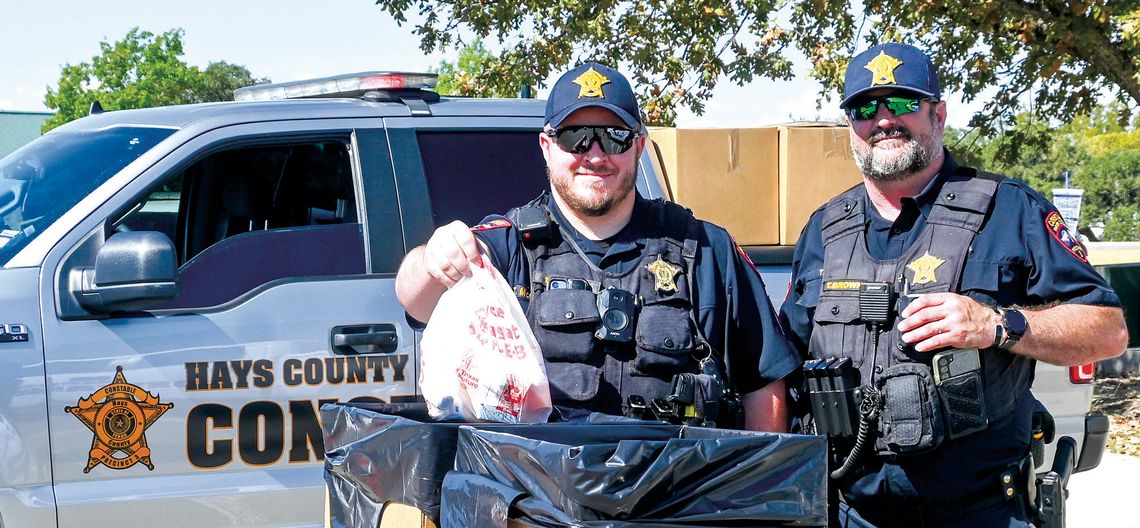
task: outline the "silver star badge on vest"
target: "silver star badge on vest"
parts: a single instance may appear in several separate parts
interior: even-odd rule
[[[665,293],[673,293],[677,291],[675,279],[676,275],[680,273],[681,268],[670,263],[658,257],[658,260],[651,263],[646,266],[647,270],[655,277],[655,288],[658,292]]]

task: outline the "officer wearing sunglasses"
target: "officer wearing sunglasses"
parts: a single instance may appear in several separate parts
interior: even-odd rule
[[[1035,401],[1030,391],[1036,360],[1070,366],[1120,355],[1128,340],[1118,296],[1089,265],[1085,249],[1048,200],[1021,182],[958,164],[942,142],[947,113],[936,69],[923,52],[909,45],[891,43],[874,46],[854,57],[847,67],[842,107],[848,119],[853,155],[865,181],[816,210],[800,237],[793,257],[792,286],[780,314],[795,346],[809,358],[847,358],[860,387],[865,411],[829,436],[833,454],[832,488],[837,490],[835,526],[1002,526],[1029,526],[1036,514],[1027,494],[1035,470],[1027,460]],[[966,350],[961,372],[932,361],[938,352]],[[854,449],[858,435],[846,433],[865,426],[864,448]]]
[[[427,322],[443,291],[470,273],[471,262],[494,264],[514,289],[543,352],[554,403],[565,419],[587,411],[669,421],[776,431],[787,428],[784,377],[798,368],[799,360],[787,345],[758,274],[723,228],[698,220],[683,206],[640,198],[635,188],[638,160],[644,148],[645,134],[637,102],[628,80],[614,69],[590,61],[565,73],[554,85],[546,106],[545,123],[537,143],[546,161],[551,191],[503,215],[491,215],[475,228],[457,222],[438,228],[426,245],[409,252],[397,276],[397,294],[411,317]]]

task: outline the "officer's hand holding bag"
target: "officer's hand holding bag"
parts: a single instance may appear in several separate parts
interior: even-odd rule
[[[547,379],[541,352],[514,293],[484,255],[481,264],[470,263],[471,275],[463,278],[442,295],[423,333],[421,345],[419,385],[432,417],[441,420],[492,421],[510,423],[537,423],[546,421],[552,408]]]

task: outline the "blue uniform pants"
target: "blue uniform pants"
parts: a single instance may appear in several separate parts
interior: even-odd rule
[[[839,503],[837,527],[842,528],[888,528],[893,527],[922,528],[926,527],[949,528],[1022,528],[1033,527],[1032,523],[1025,519],[1015,500],[1008,500],[989,508],[953,520],[931,519],[917,519],[913,517],[900,517],[897,512],[876,510],[862,512],[869,518],[878,520],[878,524],[869,521],[855,509],[844,503]]]

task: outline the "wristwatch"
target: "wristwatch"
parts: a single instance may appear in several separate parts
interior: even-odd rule
[[[994,346],[1007,350],[1013,347],[1024,335],[1028,330],[1028,322],[1024,315],[1019,310],[1003,308],[994,308],[995,312],[1001,317],[1001,324],[996,327],[996,332]]]

